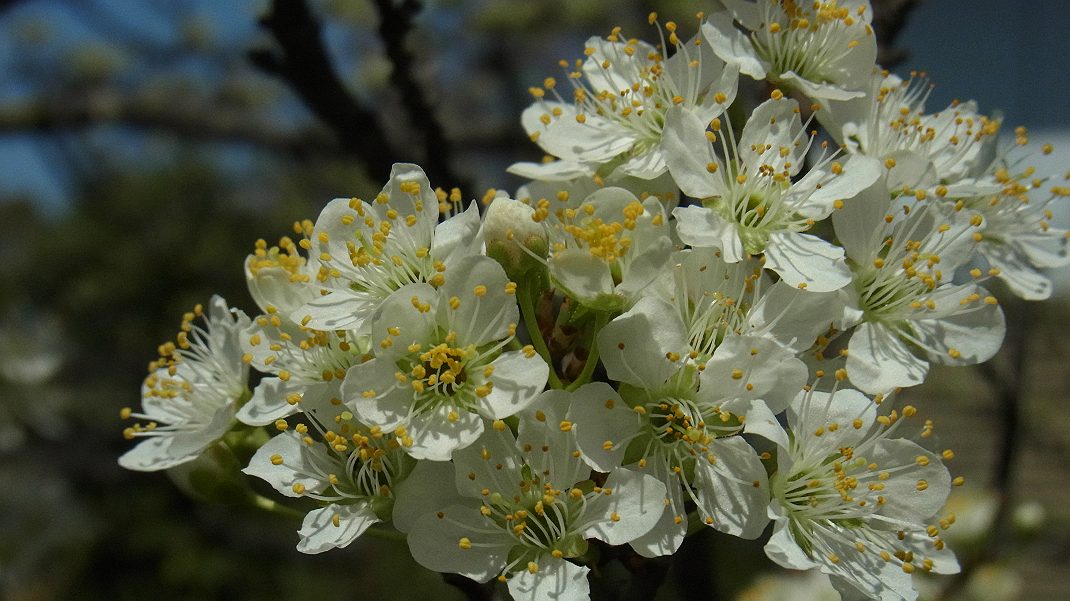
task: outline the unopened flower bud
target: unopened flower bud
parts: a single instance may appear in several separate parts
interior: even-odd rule
[[[484,232],[486,243],[487,255],[498,261],[512,279],[516,279],[528,271],[542,266],[541,259],[546,257],[548,250],[548,236],[543,225],[534,220],[534,210],[529,206],[517,200],[502,195],[495,198],[488,207],[484,219]]]

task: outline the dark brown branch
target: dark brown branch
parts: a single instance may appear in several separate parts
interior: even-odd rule
[[[444,188],[456,187],[467,188],[466,182],[454,173],[451,166],[452,146],[425,95],[413,76],[413,56],[405,44],[406,37],[413,28],[413,19],[421,9],[420,0],[374,0],[380,16],[378,32],[384,44],[386,54],[392,63],[391,82],[399,95],[412,127],[423,140],[423,166],[431,182]]]
[[[878,43],[878,54],[877,61],[884,68],[893,68],[909,58],[909,50],[894,47],[895,41],[905,26],[908,18],[913,9],[919,4],[920,0],[872,0],[873,16],[872,24]]]
[[[268,14],[261,18],[260,24],[273,35],[279,47],[279,53],[264,49],[251,51],[249,57],[253,64],[264,71],[281,77],[322,122],[336,133],[342,147],[362,160],[373,179],[385,180],[389,175],[391,166],[398,154],[389,141],[375,114],[359,104],[336,74],[324,44],[321,24],[309,9],[305,0],[273,0]]]
[[[338,142],[328,131],[318,128],[283,130],[245,110],[220,108],[194,99],[183,101],[140,98],[115,89],[98,89],[91,91],[65,94],[0,106],[0,134],[8,132],[38,132],[75,131],[101,125],[120,125],[167,131],[193,139],[247,143],[299,157],[339,155],[342,151]]]
[[[1020,430],[1022,413],[1022,399],[1026,377],[1027,356],[1029,332],[1036,315],[1021,302],[1015,302],[1004,307],[1008,322],[1007,329],[1008,333],[1003,355],[1008,358],[1009,370],[1000,370],[992,361],[976,366],[994,394],[1001,431],[999,435],[999,445],[990,484],[998,493],[998,504],[990,526],[987,541],[981,553],[962,561],[962,569],[941,592],[940,599],[954,599],[978,567],[998,559],[1007,553],[1010,547],[997,541],[1008,540],[1009,518],[1013,501],[1014,470],[1020,453],[1022,438]]]

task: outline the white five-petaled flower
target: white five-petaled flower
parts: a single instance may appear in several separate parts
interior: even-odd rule
[[[459,206],[459,193],[443,198],[432,189],[423,171],[415,164],[394,164],[389,182],[371,203],[356,199],[335,199],[324,208],[317,220],[308,243],[320,265],[315,279],[322,293],[291,314],[293,320],[313,328],[324,330],[361,330],[384,299],[396,290],[410,283],[427,282],[440,287],[448,268],[466,257],[480,254],[482,249],[479,214],[474,205],[438,224],[439,215],[453,213]]]
[[[623,41],[618,27],[607,39],[594,37],[587,41],[586,60],[577,61],[567,80],[573,87],[571,100],[558,95],[555,79],[547,77],[543,86],[530,89],[537,101],[522,114],[522,123],[533,141],[558,160],[547,163],[517,163],[508,170],[512,173],[537,180],[564,180],[593,175],[601,170],[603,176],[630,176],[648,180],[665,174],[666,166],[661,147],[661,135],[666,110],[673,106],[688,106],[707,121],[722,113],[735,99],[739,70],[725,65],[710,49],[709,43],[700,35],[685,43],[677,37],[675,22],[665,24],[669,33],[666,47],[676,48],[672,58],[650,44],[634,39]],[[562,61],[562,67],[569,69],[569,62]],[[555,100],[546,99],[548,90]]]
[[[313,234],[314,225],[309,219],[294,223],[294,231],[303,237],[297,244],[288,236],[282,237],[277,246],[269,247],[264,239],[257,240],[253,253],[248,256],[244,265],[247,285],[251,296],[261,310],[266,312],[268,306],[273,306],[283,315],[288,317],[291,313],[318,296],[318,289],[314,281],[320,273],[318,259],[306,256],[298,248],[311,245],[306,239]]]
[[[782,566],[793,569],[817,568],[831,576],[834,586],[849,599],[860,595],[884,601],[911,601],[917,597],[909,575],[917,570],[944,574],[958,572],[958,564],[940,537],[940,530],[928,523],[943,505],[953,482],[940,458],[912,441],[891,437],[917,411],[911,406],[877,417],[876,403],[853,389],[835,389],[831,392],[808,391],[800,393],[787,410],[787,432],[771,413],[763,417],[752,415],[745,426],[748,431],[768,438],[778,445],[776,472],[769,478],[773,496],[768,512],[776,527],[765,549],[768,556]]]
[[[979,279],[986,275],[1001,278],[1014,293],[1027,300],[1043,300],[1051,295],[1052,287],[1051,280],[1039,270],[1070,265],[1070,235],[1066,229],[1053,227],[1050,222],[1053,218],[1052,205],[1056,199],[1070,196],[1070,188],[1055,184],[1046,191],[1040,191],[1046,181],[1035,177],[1035,168],[1025,167],[1012,171],[1005,159],[999,159],[989,167],[992,176],[1002,188],[998,193],[961,198],[956,201],[955,208],[980,214],[985,219],[979,230],[983,237],[977,245],[976,252],[988,263],[989,269],[987,274],[979,268],[972,269],[970,274]]]
[[[770,339],[726,333],[710,356],[692,350],[688,331],[673,305],[654,297],[647,297],[602,329],[597,342],[609,377],[621,383],[619,394],[605,383],[592,383],[577,390],[568,418],[576,424],[577,439],[585,459],[600,472],[621,464],[649,473],[667,485],[666,505],[656,528],[631,543],[644,556],[670,555],[680,547],[687,529],[685,502],[694,501],[705,524],[731,534],[748,538],[758,537],[767,522],[764,508],[768,500],[765,471],[756,452],[739,436],[744,416],[756,405],[768,403],[780,411],[806,381],[806,367],[789,351]]]
[[[549,391],[522,413],[517,438],[498,420],[474,444],[454,453],[456,484],[462,500],[416,519],[408,535],[409,548],[417,562],[432,570],[458,573],[483,583],[496,576],[507,583],[511,594],[516,601],[588,600],[587,568],[567,561],[587,552],[589,538],[613,545],[625,544],[651,529],[663,511],[664,485],[648,475],[622,468],[613,468],[601,486],[591,480],[591,468],[580,459],[571,423],[565,418],[570,399],[566,391]]]
[[[607,186],[582,199],[576,199],[566,193],[551,199],[542,198],[535,203],[533,219],[546,224],[550,245],[547,263],[550,276],[563,292],[583,304],[601,310],[618,310],[631,305],[645,289],[658,278],[672,250],[668,221],[660,201],[652,196],[641,201],[628,190]]]
[[[393,501],[393,488],[411,469],[412,460],[403,452],[396,438],[374,428],[367,428],[356,422],[350,412],[334,411],[334,420],[321,420],[309,414],[309,421],[318,432],[318,440],[312,437],[307,426],[302,422],[292,429],[283,421],[278,427],[287,429],[259,448],[243,472],[267,481],[280,493],[289,497],[307,497],[321,502],[324,506],[308,512],[299,531],[300,541],[297,546],[299,551],[312,554],[347,546],[373,524],[389,518]]]
[[[724,262],[719,251],[707,247],[676,251],[672,258],[673,268],[654,289],[657,295],[671,303],[685,326],[690,349],[702,357],[712,356],[717,345],[730,335],[768,338],[796,353],[809,349],[818,337],[834,328],[840,328],[854,318],[845,305],[847,295],[842,291],[821,293],[801,290],[782,281],[774,283],[758,261],[752,258],[733,263]]]
[[[263,426],[301,410],[310,411],[341,403],[341,385],[348,369],[363,360],[368,349],[367,336],[357,336],[353,331],[319,331],[292,322],[280,311],[270,304],[266,306],[267,314],[258,316],[242,334],[241,342],[243,359],[259,371],[269,375],[260,381],[249,400],[237,413],[237,418],[245,424]]]
[[[122,417],[145,420],[123,430],[127,439],[145,438],[119,458],[119,464],[126,469],[141,471],[163,470],[194,460],[208,447],[220,439],[233,426],[235,413],[247,394],[248,366],[243,362],[239,336],[250,320],[240,310],[228,308],[224,298],[213,295],[206,314],[200,305],[185,315],[175,343],[166,343],[160,346],[160,359],[150,364],[150,373],[142,387],[142,412],[133,412],[128,408],[122,409]],[[203,318],[205,326],[198,325],[196,318]]]
[[[343,398],[364,423],[397,433],[406,451],[418,459],[449,460],[452,452],[473,443],[483,430],[483,418],[499,419],[511,416],[534,400],[545,386],[550,369],[532,347],[502,352],[514,339],[519,314],[515,300],[516,283],[510,282],[499,264],[488,257],[475,256],[459,262],[443,286],[437,289],[426,283],[408,284],[384,300],[371,325],[373,359],[351,367],[342,386]]]
[[[888,392],[892,388],[917,385],[923,381],[931,362],[966,366],[987,360],[999,349],[1005,330],[1003,315],[996,299],[978,285],[955,285],[949,282],[956,269],[964,262],[982,236],[976,229],[983,221],[979,215],[954,210],[933,200],[919,200],[913,196],[891,197],[883,179],[831,216],[837,233],[852,266],[854,294],[862,323],[853,331],[847,349],[846,369],[853,386],[872,394]]]
[[[836,0],[816,2],[789,0],[723,0],[728,10],[713,14],[702,30],[717,55],[749,76],[793,88],[814,99],[846,99],[863,96],[866,79],[876,64],[877,44],[870,22],[872,14],[868,0]],[[734,26],[737,21],[747,32],[742,32]]]
[[[665,149],[670,171],[685,194],[702,201],[702,206],[679,207],[673,211],[681,240],[695,247],[719,247],[726,262],[738,262],[747,254],[765,254],[765,265],[789,284],[812,291],[832,291],[847,285],[851,276],[844,262],[842,249],[814,235],[804,233],[830,214],[839,203],[858,194],[881,176],[878,162],[866,157],[850,157],[843,165],[834,160],[835,154],[822,156],[803,178],[792,181],[802,168],[812,140],[800,119],[798,103],[775,92],[773,98],[756,107],[736,142],[730,128],[722,128],[719,118],[707,123],[685,109],[671,109],[666,119]],[[722,149],[721,157],[713,149],[718,142]]]
[[[999,187],[989,179],[976,177],[989,161],[1002,121],[978,114],[975,102],[954,103],[943,111],[926,115],[924,105],[930,90],[927,80],[917,76],[905,81],[894,75],[878,72],[871,75],[866,96],[841,102],[829,101],[816,114],[835,139],[845,146],[847,152],[880,159],[888,173],[889,188],[893,190],[924,191],[948,197],[956,197],[998,191]]]

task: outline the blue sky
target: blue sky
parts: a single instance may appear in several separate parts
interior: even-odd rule
[[[1070,30],[1070,17],[1065,0],[1032,0],[1023,3],[1000,0],[923,0],[902,35],[900,45],[911,50],[911,56],[900,70],[926,70],[936,87],[927,106],[936,111],[955,98],[977,100],[983,112],[1002,111],[1008,126],[1024,125],[1033,130],[1036,141],[1070,139],[1070,77],[1070,54],[1065,47],[1065,32]],[[67,189],[60,170],[50,165],[52,149],[36,135],[0,136],[0,193],[23,192],[54,210],[66,204]],[[41,15],[56,39],[67,45],[86,40],[90,30],[60,4],[32,1],[7,12],[0,23],[0,75],[6,83],[0,87],[0,101],[21,91],[17,79],[9,75],[15,57],[12,40],[14,27],[30,15]],[[236,43],[255,36],[255,17],[259,2],[213,2],[205,0],[184,0],[180,5],[210,22],[220,38]],[[107,19],[118,23],[128,31],[159,39],[175,35],[141,0],[115,0],[100,3]],[[1056,158],[1070,167],[1070,149],[1057,147]]]

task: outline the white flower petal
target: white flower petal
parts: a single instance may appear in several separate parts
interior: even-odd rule
[[[172,437],[166,436],[154,436],[142,441],[119,457],[118,463],[123,468],[135,471],[157,471],[171,468],[196,459],[199,453],[195,452],[189,453],[177,454],[171,451]]]
[[[307,384],[296,380],[284,381],[276,377],[264,377],[254,390],[251,398],[237,411],[236,418],[243,423],[252,426],[262,426],[272,424],[277,420],[293,414],[302,409],[296,404],[291,405],[286,399],[292,394],[305,392]]]
[[[437,225],[431,247],[431,254],[435,260],[444,262],[450,269],[454,264],[467,257],[480,254],[483,243],[483,237],[480,230],[481,224],[479,212],[476,203],[472,202],[466,210],[453,216]]]
[[[747,314],[748,333],[770,337],[786,348],[799,354],[812,346],[816,337],[828,331],[830,327],[841,327],[845,319],[846,308],[843,295],[836,293],[824,293],[799,289],[784,282],[777,282],[767,290]]]
[[[263,479],[267,482],[278,492],[289,497],[297,497],[302,496],[293,490],[295,485],[299,485],[309,492],[318,493],[328,486],[327,477],[321,474],[318,465],[330,465],[331,461],[321,445],[311,446],[304,444],[297,432],[289,431],[275,436],[257,450],[247,467],[242,470],[245,474]],[[271,459],[277,455],[282,458],[281,462],[276,463]]]
[[[514,415],[528,406],[544,390],[549,373],[549,367],[540,355],[534,354],[530,357],[522,351],[510,351],[502,354],[490,364],[495,368],[490,380],[493,384],[490,394],[480,400],[480,409],[483,415],[490,419],[501,419]]]
[[[393,487],[394,500],[391,522],[399,531],[408,533],[419,518],[450,505],[462,504],[466,501],[458,492],[455,485],[455,473],[454,464],[450,462],[426,461],[419,461],[410,473],[399,483]]]
[[[873,158],[860,155],[851,155],[842,166],[842,172],[823,182],[820,188],[813,189],[805,183],[812,178],[823,181],[830,175],[818,169],[811,170],[796,186],[808,190],[806,199],[798,205],[797,212],[805,217],[820,219],[827,217],[833,209],[836,200],[848,201],[874,184],[882,174],[882,167],[879,161]]]
[[[595,538],[612,545],[620,545],[629,542],[650,531],[659,520],[664,512],[665,485],[652,476],[623,468],[616,468],[610,474],[603,486],[603,494],[588,503],[584,517],[596,520],[581,532],[583,538]]]
[[[877,224],[884,224],[883,219],[890,211],[890,194],[884,179],[879,179],[876,183],[849,200],[845,201],[844,207],[831,213],[836,236],[848,257],[858,265],[870,265],[875,257],[875,250],[881,247],[885,230]]]
[[[537,140],[538,145],[551,154],[561,159],[586,162],[602,162],[607,161],[632,148],[636,141],[636,137],[634,133],[613,122],[595,115],[586,115],[583,123],[577,122],[574,108],[570,116],[567,111],[548,125]]]
[[[627,439],[639,431],[640,427],[639,418],[608,383],[601,382],[592,382],[581,387],[572,393],[572,402],[566,417],[573,425],[577,443],[583,455],[583,459],[594,469],[600,472],[608,473],[614,468],[620,466],[628,446]],[[610,448],[605,448],[608,441]]]
[[[248,290],[254,301],[261,310],[266,312],[268,306],[274,306],[284,315],[288,316],[294,311],[316,296],[317,290],[315,286],[302,282],[291,281],[291,273],[280,267],[259,268],[254,276],[249,267],[249,261],[255,259],[251,255],[246,262],[245,272]]]
[[[752,177],[757,176],[761,166],[772,167],[776,173],[786,171],[792,175],[797,174],[803,163],[803,155],[809,145],[800,142],[807,139],[799,114],[798,102],[793,99],[784,97],[765,101],[754,109],[744,127],[737,144],[740,154],[742,172]],[[762,153],[755,152],[754,148],[766,148]],[[788,149],[786,154],[782,156],[782,148]]]
[[[485,582],[498,575],[507,563],[508,554],[515,541],[489,519],[483,516],[475,506],[452,505],[442,510],[440,518],[436,513],[426,514],[416,521],[407,537],[409,549],[413,558],[424,567],[439,572],[458,573],[479,582]],[[460,548],[460,542],[463,537],[472,542],[469,549]]]
[[[840,289],[851,282],[851,272],[844,259],[844,250],[814,235],[783,231],[771,233],[765,252],[766,263],[765,267],[777,273],[786,284],[816,292],[828,292]]]
[[[408,433],[414,443],[404,449],[413,458],[435,461],[448,461],[455,450],[471,445],[484,430],[484,422],[478,414],[455,408],[449,404],[442,404],[434,410],[413,415],[409,421]]]
[[[912,323],[914,334],[918,337],[918,342],[928,355],[930,361],[943,364],[970,365],[985,361],[992,357],[1001,347],[1006,328],[1003,312],[998,304],[992,304],[979,300],[964,307],[961,302],[975,294],[981,299],[991,297],[986,289],[974,286],[964,286],[953,294],[942,296],[936,302],[936,312],[950,310],[955,312],[939,319],[920,319]]]
[[[553,181],[566,182],[577,178],[588,177],[594,175],[595,169],[585,164],[574,161],[558,160],[544,163],[524,162],[518,162],[511,165],[506,171],[511,174],[537,181]]]
[[[1065,230],[1049,229],[1046,234],[1027,234],[1015,236],[1013,241],[1029,259],[1032,264],[1040,268],[1055,268],[1065,266],[1070,263],[1070,252],[1068,248],[1070,240]]]
[[[665,274],[668,261],[675,247],[671,240],[666,234],[649,241],[643,241],[638,238],[632,240],[644,250],[631,260],[623,274],[621,283],[616,286],[616,291],[626,299],[631,300],[638,296],[659,278]]]
[[[641,299],[628,311],[607,324],[599,333],[597,339],[600,356],[610,378],[648,389],[657,389],[682,365],[678,362],[689,351],[687,334],[675,308],[666,301],[653,297],[646,297]],[[678,357],[675,361],[670,358],[670,354]]]
[[[573,564],[562,559],[557,559],[547,555],[544,559],[540,559],[537,572],[533,574],[526,569],[520,570],[509,579],[508,586],[510,594],[515,601],[587,601],[591,598],[587,576],[589,568]]]
[[[698,248],[709,247],[720,249],[723,260],[729,263],[736,263],[744,259],[742,242],[734,225],[717,215],[710,209],[697,206],[687,206],[674,208],[673,215],[676,219],[677,234],[684,243]]]
[[[999,278],[1004,281],[1014,293],[1025,300],[1045,300],[1051,296],[1052,290],[1052,283],[1049,277],[1041,273],[1032,265],[1010,243],[998,242],[989,242],[987,240],[978,247],[979,252],[991,266],[999,270]]]
[[[541,395],[521,416],[516,444],[522,451],[523,461],[537,473],[545,476],[545,481],[563,489],[575,483],[589,479],[590,467],[576,454],[578,447],[575,437],[570,428],[562,428],[569,406],[573,399],[571,393],[560,390],[549,390]]]
[[[639,555],[650,558],[674,554],[678,550],[686,535],[687,529],[687,521],[681,480],[679,476],[669,470],[667,461],[659,459],[648,462],[647,467],[639,471],[648,473],[666,485],[666,498],[669,502],[663,501],[663,512],[650,531],[628,543]]]
[[[818,391],[800,392],[791,405],[787,414],[788,423],[795,436],[798,445],[808,457],[825,457],[839,452],[841,448],[854,447],[865,438],[876,419],[876,405],[872,400],[856,390],[841,387],[833,393]],[[819,436],[814,434],[819,428],[821,432]]]
[[[373,349],[377,358],[395,360],[408,354],[407,347],[414,343],[425,344],[432,336],[437,326],[434,308],[439,302],[439,294],[431,285],[424,283],[416,283],[404,286],[393,292],[377,307],[372,323],[371,332]],[[422,304],[426,311],[415,305]]]
[[[298,308],[290,314],[290,319],[296,322],[304,322],[307,327],[326,331],[341,330],[360,330],[371,317],[377,307],[375,300],[368,295],[360,295],[343,290],[336,289],[329,294],[317,297]],[[311,317],[305,322],[305,316]]]
[[[655,147],[647,151],[636,155],[630,158],[616,169],[622,175],[638,178],[644,180],[649,180],[654,179],[666,172],[667,168],[664,155],[660,148]]]
[[[732,16],[725,12],[717,12],[710,16],[706,23],[702,25],[701,30],[703,35],[718,56],[727,63],[737,65],[740,72],[758,80],[765,79],[766,75],[766,68],[758,57],[753,45],[748,37],[736,27]]]
[[[415,215],[419,223],[410,233],[417,243],[416,247],[429,246],[434,227],[437,223],[439,214],[437,197],[425,173],[418,165],[406,163],[395,163],[392,167],[390,177],[380,194],[387,194],[389,199],[387,203],[374,202],[369,205],[384,219],[388,210],[395,210],[400,216]],[[416,183],[419,187],[419,192],[415,196],[403,191],[401,186],[410,182]]]
[[[765,338],[731,335],[726,337],[718,347],[700,375],[699,399],[704,406],[716,406],[726,411],[740,415],[746,414],[754,400],[763,400],[775,413],[783,410],[807,381],[807,371],[805,365],[790,351]]]
[[[846,370],[851,383],[861,390],[870,394],[886,393],[894,388],[913,386],[922,383],[928,371],[928,362],[915,356],[907,345],[885,324],[868,322],[860,325],[853,333],[848,346],[848,356],[846,362]]]
[[[486,256],[472,256],[462,260],[446,275],[446,282],[439,292],[438,323],[446,325],[448,330],[457,332],[457,346],[475,345],[479,346],[508,337],[510,328],[519,322],[519,313],[514,294],[505,292],[509,279],[501,265],[496,261]],[[450,301],[456,297],[460,302],[453,308]]]
[[[788,519],[778,519],[775,523],[774,531],[764,548],[766,555],[777,564],[784,568],[798,570],[807,570],[818,566],[799,546],[791,534]]]
[[[347,372],[341,388],[342,398],[347,406],[358,416],[361,422],[377,426],[386,431],[391,432],[405,421],[413,401],[413,392],[411,388],[399,385],[395,377],[397,372],[396,365],[387,359],[376,358],[351,367]]]
[[[951,477],[940,457],[926,450],[914,442],[904,439],[878,440],[867,456],[868,460],[878,465],[878,469],[890,472],[893,476],[883,481],[882,496],[886,499],[877,512],[882,516],[915,525],[920,529],[924,528],[926,520],[933,516],[943,507],[951,488]],[[919,462],[921,457],[925,457],[924,466]],[[919,486],[919,482],[924,482],[925,486]]]
[[[456,472],[455,486],[461,495],[478,499],[483,498],[482,491],[485,487],[492,492],[512,495],[519,488],[521,459],[511,432],[499,431],[493,428],[487,428],[476,442],[456,451],[453,456]]]
[[[662,134],[661,147],[666,165],[676,183],[684,193],[694,198],[701,199],[725,194],[726,189],[722,179],[723,166],[705,135],[709,121],[701,121],[695,113],[683,107],[673,107],[667,110]],[[717,166],[717,172],[711,174],[707,167],[712,164]]]
[[[609,265],[601,259],[594,256],[586,249],[570,248],[555,253],[549,263],[550,274],[558,285],[562,287],[567,294],[586,304],[593,304],[600,300],[614,299],[614,285]]]
[[[770,494],[765,469],[756,451],[739,436],[711,440],[708,456],[696,458],[694,484],[697,491],[700,510],[704,518],[713,518],[712,528],[746,539],[755,539],[761,534],[769,520],[766,512]],[[712,462],[708,459],[711,454],[713,458]]]
[[[788,435],[773,413],[764,402],[754,402],[746,414],[744,433],[753,434],[765,438],[785,450],[790,446]]]
[[[810,98],[820,100],[833,100],[842,101],[865,96],[865,92],[860,90],[847,90],[838,85],[829,83],[819,83],[808,80],[791,71],[787,71],[779,74],[779,79],[785,84],[794,88]]]
[[[332,504],[309,512],[304,519],[299,534],[301,539],[297,546],[298,551],[308,554],[318,554],[334,548],[344,548],[361,535],[368,527],[380,521],[366,501],[347,505]],[[338,524],[333,523],[337,517]]]

